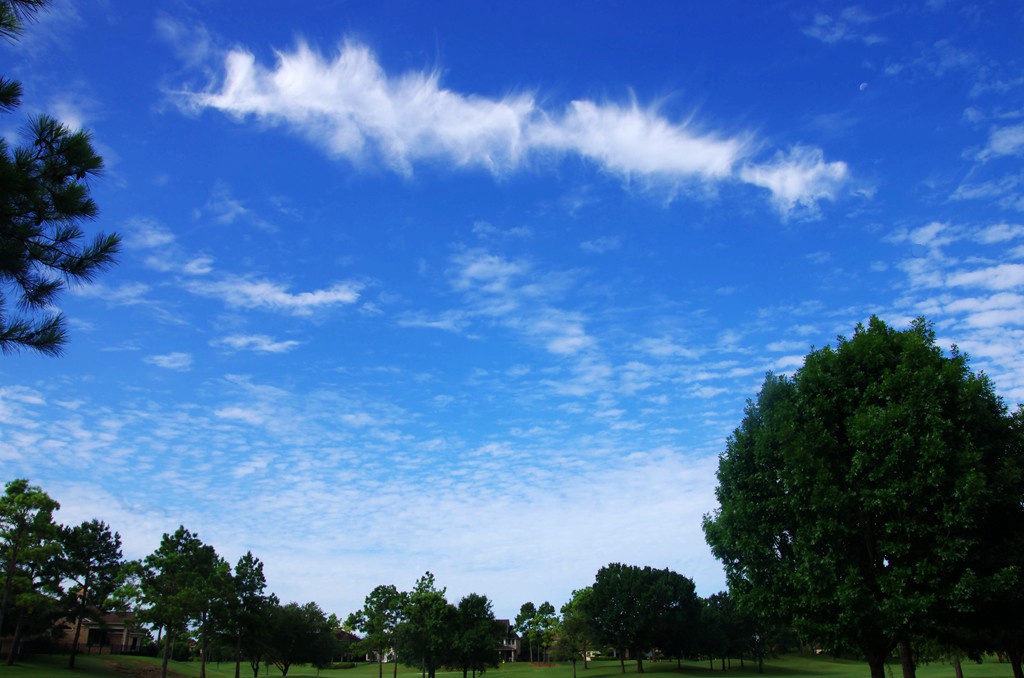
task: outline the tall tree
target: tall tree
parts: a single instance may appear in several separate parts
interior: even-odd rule
[[[571,599],[561,607],[561,622],[558,628],[557,652],[560,657],[571,661],[573,669],[573,678],[576,678],[576,668],[578,659],[582,658],[584,662],[584,670],[588,668],[589,654],[592,648],[592,637],[593,633],[590,620],[586,612],[586,599],[591,593],[591,588],[587,587],[583,589],[573,591]]]
[[[548,660],[548,649],[553,642],[555,633],[557,626],[557,614],[555,608],[548,600],[537,607],[537,611],[534,619],[533,630],[538,650],[538,658],[544,661]]]
[[[49,116],[41,115],[30,120],[26,144],[11,150],[5,138],[0,138],[0,353],[25,348],[52,355],[60,354],[66,341],[66,324],[62,314],[49,312],[62,289],[70,282],[91,280],[97,273],[111,265],[121,245],[118,234],[100,234],[84,245],[82,223],[97,216],[98,210],[89,193],[88,180],[99,173],[104,163],[94,150],[89,132],[72,130]],[[0,0],[0,37],[15,38],[22,32],[25,19],[30,19],[49,2],[42,0]],[[22,90],[20,83],[0,77],[0,111],[8,112],[20,105]],[[28,312],[24,316],[13,315],[8,309],[9,301]]]
[[[242,657],[246,656],[251,660],[255,657],[255,666],[257,670],[266,644],[269,640],[269,623],[268,608],[279,604],[275,595],[266,593],[267,584],[263,570],[263,563],[249,551],[236,564],[232,578],[233,592],[226,615],[227,619],[226,630],[235,651],[235,678],[240,678]]]
[[[211,614],[215,601],[226,593],[229,585],[227,565],[216,553],[212,546],[204,544],[197,535],[181,526],[172,534],[164,534],[159,547],[145,559],[142,581],[142,594],[147,607],[145,614],[148,621],[164,629],[164,640],[161,676],[166,678],[172,640],[179,638],[191,627],[198,626],[201,642],[201,675],[205,675],[205,645],[207,636],[211,631]]]
[[[484,673],[487,668],[497,668],[499,661],[499,646],[501,639],[501,629],[495,622],[491,601],[486,596],[472,593],[461,599],[456,607],[452,645],[451,662],[457,668],[461,668],[465,678],[471,670],[474,677],[479,673]]]
[[[406,665],[418,667],[429,678],[435,678],[436,670],[449,658],[451,646],[451,637],[456,609],[446,601],[444,588],[437,589],[433,574],[426,572],[409,593],[404,618],[398,629],[398,648],[399,656]]]
[[[378,676],[383,677],[383,663],[389,651],[394,651],[396,643],[396,632],[403,618],[407,595],[399,590],[393,585],[378,585],[366,596],[363,608],[351,614],[346,621],[346,627],[357,630],[365,635],[360,646],[368,651],[376,654],[378,662]],[[397,676],[397,659],[393,667],[394,676]]]
[[[531,663],[533,660],[533,656],[534,644],[532,640],[537,620],[537,608],[533,602],[526,602],[521,605],[521,608],[515,620],[515,629],[526,642],[528,647],[528,652]]]
[[[55,555],[59,545],[57,538],[59,530],[53,519],[53,513],[60,505],[38,486],[30,485],[27,479],[17,479],[6,483],[4,495],[0,498],[0,564],[3,568],[2,593],[0,597],[0,630],[4,627],[5,620],[19,593],[19,585],[31,595],[35,589],[36,581],[46,563]],[[8,664],[13,663],[16,647],[12,647],[8,655]]]
[[[60,537],[62,546],[59,565],[60,576],[67,582],[66,601],[69,617],[74,623],[74,633],[67,667],[74,669],[82,623],[87,615],[99,615],[106,611],[108,599],[119,585],[123,564],[120,535],[113,531],[102,521],[92,520],[70,528],[62,528]]]
[[[858,326],[852,339],[839,338],[838,346],[812,351],[791,380],[768,375],[757,399],[750,404],[720,459],[716,494],[721,506],[704,520],[706,538],[716,556],[724,562],[730,589],[746,608],[776,609],[788,615],[805,632],[834,647],[857,647],[867,659],[873,678],[884,678],[884,662],[898,644],[908,658],[911,637],[935,634],[941,611],[958,607],[970,568],[969,555],[979,544],[978,520],[984,517],[1001,461],[1009,452],[1012,431],[1005,408],[986,377],[973,374],[956,347],[947,356],[935,344],[934,330],[922,318],[900,332],[873,317],[867,327]],[[913,676],[913,663],[904,662],[905,677]]]

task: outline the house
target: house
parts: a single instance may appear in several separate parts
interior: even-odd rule
[[[78,651],[85,653],[128,653],[139,652],[144,644],[151,640],[148,631],[134,624],[131,613],[121,614],[112,612],[97,616],[87,617],[83,619],[78,638]],[[74,641],[75,629],[75,621],[64,620],[57,625],[56,645],[69,650]]]
[[[500,630],[499,635],[499,654],[501,662],[513,662],[517,660],[521,651],[521,638],[515,631],[509,619],[496,619],[495,623]]]

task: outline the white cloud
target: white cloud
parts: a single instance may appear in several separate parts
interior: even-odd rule
[[[627,108],[611,104],[599,105],[590,101],[574,101],[564,116],[542,122],[531,128],[529,136],[533,146],[575,153],[597,161],[608,170],[628,176],[635,174],[672,179],[692,177],[709,179],[730,177],[734,165],[743,152],[744,143],[737,139],[720,139],[714,136],[692,133],[686,124],[673,124],[652,109],[642,109],[635,103]]]
[[[170,230],[155,221],[148,219],[135,219],[128,222],[122,230],[125,236],[126,244],[130,247],[143,250],[148,249],[166,248],[174,243],[176,237]]]
[[[962,270],[951,274],[947,281],[950,286],[959,287],[980,287],[993,290],[1007,290],[1024,286],[1024,264],[1001,264],[994,266],[972,270]]]
[[[143,283],[127,283],[116,286],[108,286],[102,283],[94,282],[79,286],[72,286],[71,291],[73,295],[104,300],[109,304],[118,305],[134,305],[147,303],[146,295],[150,290],[149,286]]]
[[[240,421],[255,426],[260,426],[268,419],[265,413],[252,408],[248,408],[237,406],[231,406],[218,409],[214,411],[214,415],[219,418]]]
[[[460,167],[481,167],[497,174],[516,170],[537,156],[578,155],[619,176],[672,184],[684,181],[710,182],[737,179],[736,169],[754,147],[747,135],[718,134],[699,130],[689,120],[672,121],[654,107],[575,100],[562,111],[544,111],[529,93],[493,98],[455,92],[442,86],[438,70],[387,74],[368,47],[348,40],[333,57],[325,57],[301,41],[292,51],[278,51],[272,68],[258,63],[253,53],[237,48],[223,56],[223,78],[205,91],[186,94],[182,104],[195,111],[210,107],[242,120],[250,117],[297,132],[333,155],[359,164],[379,160],[394,170],[409,176],[417,162],[438,160]],[[820,150],[799,147],[769,164],[745,163],[737,178],[771,190],[780,209],[787,214],[797,207],[812,208],[821,199],[834,199],[848,172],[843,162],[826,163]],[[222,214],[226,219],[238,214],[238,207]]]
[[[401,327],[415,327],[437,329],[453,332],[462,332],[468,325],[468,319],[465,313],[460,311],[446,311],[433,316],[423,313],[409,313],[398,318],[396,322]]]
[[[296,293],[289,292],[286,286],[274,282],[237,276],[228,276],[218,281],[194,281],[186,284],[186,288],[194,294],[222,299],[228,306],[252,309],[263,309],[289,313],[300,316],[311,315],[315,310],[340,305],[350,305],[358,300],[361,286],[353,282],[342,282],[325,289]]]
[[[827,44],[834,44],[847,41],[861,41],[869,45],[883,42],[885,39],[874,33],[865,33],[862,29],[874,21],[874,17],[867,14],[861,7],[851,6],[842,10],[837,17],[822,13],[817,13],[809,24],[801,28],[804,34]]]
[[[192,365],[193,359],[191,354],[182,352],[173,352],[168,354],[154,355],[144,358],[144,362],[166,369],[178,371],[188,371]]]
[[[983,229],[975,236],[978,241],[984,244],[1002,243],[1019,238],[1024,237],[1024,225],[1016,224],[1001,223],[990,226]]]
[[[269,353],[285,353],[299,346],[300,342],[294,340],[276,341],[270,336],[259,334],[252,335],[231,335],[212,342],[213,346],[222,346],[236,350],[248,350]]]
[[[848,171],[845,162],[825,162],[823,153],[820,149],[796,146],[786,155],[779,153],[771,163],[758,165],[748,164],[741,169],[740,176],[744,181],[769,189],[773,195],[773,201],[782,215],[787,216],[800,208],[813,212],[820,200],[835,200],[840,188],[847,178]]]
[[[580,248],[588,253],[601,254],[619,249],[621,244],[619,236],[603,236],[598,238],[580,243]]]
[[[988,142],[983,150],[978,155],[979,160],[986,160],[993,157],[1024,154],[1024,124],[994,129],[990,134]]]

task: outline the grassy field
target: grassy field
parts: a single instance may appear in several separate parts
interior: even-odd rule
[[[159,678],[159,659],[103,655],[79,655],[75,672],[70,672],[65,668],[67,656],[55,655],[38,657],[11,667],[0,666],[0,678],[67,678],[70,674],[83,678]],[[773,678],[867,678],[869,674],[866,663],[822,657],[803,657],[794,655],[766,662],[764,675]],[[645,663],[646,674],[671,674],[696,678],[758,678],[756,667],[748,661],[744,669],[739,668],[739,662],[734,660],[731,669],[711,671],[706,662],[698,663],[684,662],[680,671],[674,662]],[[572,678],[572,666],[566,662],[555,666],[538,666],[523,662],[507,664],[486,673],[492,678]],[[319,671],[309,666],[292,666],[287,678],[377,678],[377,664],[359,664],[353,669]],[[993,660],[980,664],[969,662],[963,664],[965,678],[1011,678],[1011,666]],[[621,675],[619,664],[613,661],[592,662],[589,670],[584,671],[580,662],[577,667],[577,678],[616,678]],[[918,668],[918,678],[955,678],[952,664],[932,663]],[[197,678],[200,664],[194,662],[171,662],[170,670],[176,678]],[[234,678],[234,664],[208,664],[207,673],[209,678]],[[400,678],[417,678],[420,671],[399,666]],[[272,667],[269,674],[261,669],[260,678],[280,678],[280,672]],[[902,678],[899,665],[891,665],[888,674],[894,678]],[[461,672],[439,672],[438,677],[461,678]],[[242,678],[252,678],[252,673],[247,664],[243,664]],[[627,676],[635,675],[635,663],[626,663]],[[384,678],[391,678],[392,665],[385,665]]]

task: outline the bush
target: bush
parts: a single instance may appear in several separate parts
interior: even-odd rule
[[[340,663],[335,663],[330,666],[331,669],[339,670],[346,669],[351,669],[355,668],[355,663],[351,662],[338,662]]]

